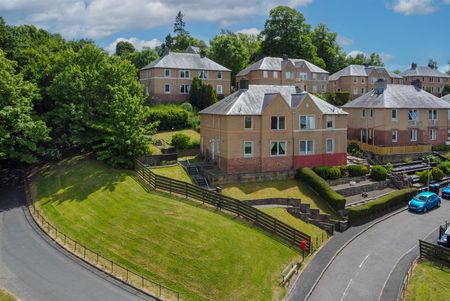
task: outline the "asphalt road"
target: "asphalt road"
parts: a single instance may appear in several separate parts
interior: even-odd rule
[[[338,300],[342,301],[346,300],[387,300],[384,293],[391,283],[399,283],[405,274],[396,272],[400,263],[407,265],[406,259],[417,249],[418,239],[423,239],[433,233],[439,225],[450,219],[450,201],[443,200],[441,208],[436,209],[424,214],[417,214],[404,211],[375,225],[353,241],[335,258],[318,283],[308,300],[317,301]],[[297,300],[294,293],[289,300]],[[433,239],[438,239],[436,234]]]
[[[79,261],[47,240],[44,235],[37,230],[35,225],[31,222],[23,205],[23,194],[14,189],[0,189],[0,286],[15,294],[21,300],[45,301],[100,300],[148,300],[150,298],[115,280]]]

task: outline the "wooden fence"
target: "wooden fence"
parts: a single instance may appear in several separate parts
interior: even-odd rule
[[[277,237],[298,249],[301,241],[304,240],[307,242],[307,251],[312,252],[310,236],[249,205],[244,202],[238,200],[203,188],[198,186],[159,175],[155,174],[140,161],[136,160],[135,166],[137,175],[144,183],[148,185],[150,189],[157,189],[176,194],[199,201],[215,207],[219,210],[225,210],[235,214],[239,217],[254,224],[257,227],[271,233]]]
[[[380,146],[364,143],[359,142],[361,141],[353,140],[348,140],[348,144],[355,143],[359,146],[361,150],[369,152],[374,154],[381,155],[405,154],[410,153],[431,153],[432,149],[432,145],[423,145],[401,146],[391,146],[393,147],[385,146]]]
[[[419,241],[420,253],[420,257],[432,260],[437,260],[445,263],[449,265],[450,265],[450,249],[439,245],[420,240]]]
[[[168,154],[152,155],[145,155],[141,156],[138,160],[143,163],[150,166],[160,166],[167,165],[176,164],[178,160],[178,154],[176,153],[166,153]]]

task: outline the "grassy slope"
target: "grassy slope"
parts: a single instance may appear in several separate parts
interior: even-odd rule
[[[16,300],[13,296],[1,289],[0,290],[0,301],[14,301]]]
[[[450,300],[450,268],[441,266],[435,263],[428,261],[422,261],[416,266],[409,284],[407,288],[405,300],[410,301],[416,301],[424,300],[431,301]]]
[[[300,198],[303,203],[311,204],[311,208],[318,208],[323,212],[334,215],[335,214],[331,208],[311,189],[305,185],[299,185],[298,181],[293,179],[289,180],[276,180],[259,182],[236,183],[221,185],[223,194],[242,200],[247,200],[273,197],[292,198]]]
[[[177,166],[172,166],[156,168],[152,168],[152,171],[157,174],[163,176],[167,177],[192,184],[193,182],[185,170],[181,165],[175,165]]]
[[[40,206],[51,221],[65,233],[104,255],[128,267],[181,292],[183,297],[193,300],[269,300],[280,299],[283,292],[277,285],[280,271],[288,262],[299,254],[257,230],[223,215],[212,212],[198,204],[184,201],[177,201],[165,194],[145,191],[133,177],[132,172],[113,170],[96,161],[74,157],[44,169],[34,182],[33,190]]]
[[[173,134],[178,133],[182,133],[190,137],[191,141],[196,140],[196,141],[200,141],[200,134],[196,131],[192,129],[182,129],[184,130],[167,131],[159,132],[154,135],[153,136],[154,139],[161,139],[165,141],[170,144]]]

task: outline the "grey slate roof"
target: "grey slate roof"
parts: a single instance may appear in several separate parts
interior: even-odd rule
[[[154,61],[141,69],[142,70],[153,68],[164,68],[187,69],[205,70],[224,71],[230,71],[230,70],[206,57],[202,57],[198,54],[188,53],[184,53],[168,52],[170,53]]]
[[[341,109],[338,108],[315,96],[299,89],[298,87],[292,86],[260,85],[249,85],[249,89],[242,89],[237,91],[218,102],[201,111],[200,114],[229,115],[260,115],[266,106],[275,99],[278,94],[282,96],[288,105],[292,108],[298,107],[308,95],[321,111],[324,114],[333,114],[337,115],[348,114]]]
[[[374,69],[379,73],[381,73],[384,69],[388,73],[391,78],[401,78],[403,77],[399,75],[388,70],[384,67],[374,66],[354,65],[350,65],[346,67],[331,75],[330,74],[329,80],[333,81],[338,79],[343,76],[368,76],[370,72]]]
[[[373,90],[344,105],[343,108],[418,108],[434,108],[439,109],[441,108],[450,109],[450,103],[443,100],[423,90],[419,89],[412,85],[392,85],[388,84],[384,92],[378,95]]]
[[[401,73],[402,77],[414,76],[418,76],[437,77],[446,77],[450,78],[450,75],[443,73],[438,70],[431,68],[427,66],[417,66],[415,69],[411,68]]]
[[[185,51],[187,53],[189,53],[200,54],[201,50],[199,47],[193,46],[188,46]]]
[[[440,98],[450,103],[450,94],[447,94],[447,95]]]
[[[265,57],[260,60],[240,71],[236,76],[242,76],[246,75],[251,71],[258,70],[277,71],[281,71],[282,69],[281,67],[283,59],[278,57]],[[316,73],[329,73],[329,72],[305,60],[301,59],[288,59],[296,66],[301,66],[301,64],[306,64],[310,71]]]

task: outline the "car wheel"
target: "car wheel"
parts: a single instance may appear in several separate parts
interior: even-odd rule
[[[429,208],[425,207],[424,206],[423,213],[425,213],[429,210],[427,209]]]

